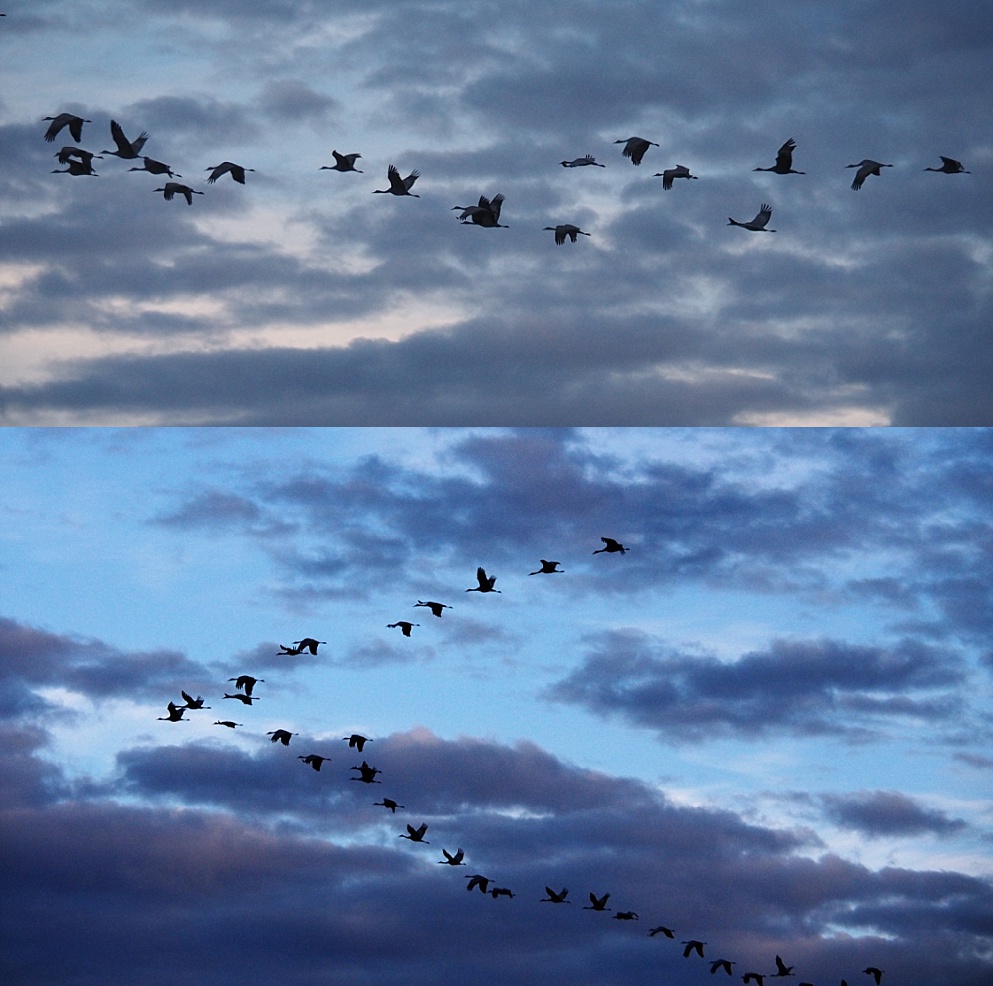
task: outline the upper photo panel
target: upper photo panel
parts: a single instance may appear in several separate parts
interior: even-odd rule
[[[988,106],[993,84],[993,18],[988,0],[784,3],[780,0],[542,0],[265,0],[5,0],[0,19],[0,425],[993,425],[993,137]]]

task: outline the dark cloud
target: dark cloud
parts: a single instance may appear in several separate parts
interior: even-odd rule
[[[960,819],[949,818],[946,813],[926,808],[911,798],[897,791],[862,791],[844,795],[825,794],[821,796],[826,816],[837,824],[860,832],[870,838],[918,835],[924,833],[946,835],[964,828],[966,823]]]

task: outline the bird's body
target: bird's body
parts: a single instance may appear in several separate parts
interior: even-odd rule
[[[637,913],[633,911],[618,911],[613,916],[614,919],[619,920],[638,920],[639,918]]]
[[[381,802],[373,803],[376,806],[382,806],[388,809],[394,814],[398,808],[405,808],[405,806],[399,804],[393,799],[384,797]]]
[[[93,121],[68,113],[61,113],[56,116],[43,118],[42,122],[52,121],[43,138],[49,142],[53,142],[58,133],[67,126],[73,139],[77,143],[81,141],[81,131],[83,123],[89,123]]]
[[[947,157],[943,155],[939,155],[943,163],[940,168],[927,167],[922,170],[951,174],[972,174],[966,170],[960,161]]]
[[[557,567],[560,563],[557,561],[551,561],[543,559],[540,559],[540,569],[529,573],[529,575],[542,574],[561,574],[562,570]]]
[[[884,164],[868,159],[864,159],[860,162],[846,166],[849,168],[857,168],[858,170],[851,185],[852,190],[860,190],[866,178],[871,175],[880,176],[880,169],[883,167],[892,167],[892,164]]]
[[[792,168],[792,154],[796,147],[796,143],[794,139],[790,138],[782,145],[777,153],[776,161],[774,165],[768,168],[758,167],[753,169],[753,171],[766,171],[782,175],[791,174],[805,174],[805,172],[797,171]]]
[[[290,646],[279,644],[280,649],[277,656],[296,656],[303,653],[303,648],[296,645]]]
[[[653,177],[662,177],[662,184],[663,190],[668,190],[672,189],[674,179],[681,178],[697,180],[699,176],[693,176],[687,166],[677,164],[674,167],[666,169],[660,173],[656,173]]]
[[[496,592],[502,592],[493,588],[497,577],[487,577],[485,570],[481,567],[477,567],[477,577],[478,585],[467,589],[464,591],[480,591],[481,593]]]
[[[342,172],[351,172],[364,173],[359,169],[355,168],[355,161],[363,156],[357,153],[341,154],[333,149],[332,154],[336,163],[332,166],[321,166],[320,170],[334,170]]]
[[[674,930],[665,926],[657,926],[649,931],[649,936],[652,937],[661,934],[670,939],[674,939]]]
[[[330,758],[314,754],[310,754],[306,756],[298,756],[304,763],[310,765],[314,770],[319,772],[323,763]]]
[[[781,958],[778,954],[775,956],[775,960],[777,971],[773,975],[774,978],[779,977],[786,977],[795,975],[793,972],[793,966],[786,966]]]
[[[362,735],[353,733],[341,739],[348,741],[349,748],[355,749],[362,754],[365,743],[372,741],[369,738]]]
[[[107,154],[127,160],[139,157],[141,151],[149,136],[147,132],[143,132],[133,141],[129,141],[126,137],[121,126],[116,121],[111,120],[110,127],[116,150],[103,150],[100,154]]]
[[[292,737],[296,734],[281,728],[267,733],[272,743],[281,743],[285,746],[288,746]]]
[[[465,878],[469,881],[466,887],[466,891],[471,891],[478,887],[483,894],[487,893],[490,880],[491,879],[479,874],[474,874]]]
[[[214,724],[224,726],[230,728],[235,728],[244,725],[231,721],[215,721]]]
[[[723,969],[729,977],[732,975],[732,971],[731,967],[736,963],[734,961],[723,959],[711,961],[711,974],[715,974],[718,969]]]
[[[223,161],[218,165],[209,167],[203,170],[212,172],[207,179],[208,184],[212,184],[225,174],[230,174],[233,180],[240,184],[245,184],[245,179],[246,171],[254,172],[254,169],[249,168],[247,169],[240,165],[229,161]]]
[[[495,899],[499,897],[504,896],[512,899],[515,896],[508,887],[495,887],[490,892],[491,896]]]
[[[408,823],[406,827],[408,832],[399,836],[400,838],[404,838],[414,842],[422,842],[425,844],[431,844],[424,840],[424,836],[428,827],[427,823],[423,823],[416,829]]]
[[[100,176],[93,170],[92,159],[86,160],[71,158],[66,162],[66,168],[62,169],[53,169],[51,173],[66,173],[75,176]]]
[[[584,157],[575,159],[571,161],[562,161],[561,166],[568,168],[572,168],[590,166],[598,166],[604,169],[605,165],[598,163],[592,155],[587,154]]]
[[[422,601],[418,600],[414,607],[425,607],[429,608],[434,616],[440,618],[442,615],[442,610],[445,608],[453,608],[450,606],[433,601]]]
[[[177,193],[182,195],[186,200],[188,205],[192,205],[192,194],[204,194],[203,192],[195,190],[184,184],[169,181],[163,187],[155,189],[156,192],[162,191],[166,201],[171,201]]]
[[[140,167],[135,166],[128,169],[130,171],[145,171],[157,175],[165,174],[171,178],[178,177],[182,177],[182,175],[172,171],[170,166],[146,156],[142,158],[144,164]]]
[[[205,700],[199,694],[195,699],[183,690],[180,691],[185,703],[185,708],[192,709],[209,709],[212,707],[205,707],[203,704]]]
[[[318,651],[318,645],[327,643],[324,641],[319,641],[313,638],[307,637],[293,642],[294,646],[299,648],[298,654],[304,650],[309,650],[310,654],[316,656]]]
[[[625,140],[623,139],[617,140],[613,143],[625,144],[622,150],[622,155],[630,159],[633,165],[637,166],[640,165],[644,155],[651,146],[660,146],[656,143],[640,137],[632,137]]]
[[[236,690],[243,690],[247,696],[251,696],[256,683],[260,682],[264,682],[264,679],[258,679],[250,675],[239,675],[235,678],[229,678],[228,681],[234,681],[236,685]]]
[[[588,909],[598,911],[611,910],[605,906],[610,896],[610,893],[606,893],[601,897],[598,898],[593,892],[589,892],[590,905],[584,905],[583,909]]]
[[[63,164],[67,164],[74,158],[79,160],[91,167],[93,158],[98,158],[102,159],[102,155],[95,154],[82,148],[71,146],[64,146],[55,155],[59,163]]]
[[[759,986],[764,986],[764,982],[765,974],[761,974],[754,972],[747,972],[741,977],[744,983],[747,984],[753,981]]]
[[[560,224],[553,227],[551,226],[544,227],[544,230],[549,230],[554,231],[554,237],[556,245],[563,245],[567,237],[576,244],[578,235],[582,235],[591,236],[588,232],[583,231],[578,227],[572,224]]]
[[[505,197],[500,192],[491,199],[481,195],[476,206],[453,206],[452,210],[462,210],[459,219],[464,224],[471,223],[490,228],[509,228],[499,223],[500,211]]]
[[[177,706],[171,701],[167,704],[168,715],[165,717],[157,717],[161,721],[168,721],[172,722],[183,721],[183,717],[186,710],[186,706]]]
[[[389,628],[400,628],[404,636],[410,637],[412,628],[416,626],[419,627],[419,624],[414,624],[408,621],[398,621],[394,623],[386,625]]]
[[[870,966],[863,970],[864,973],[872,976],[876,986],[880,986],[881,978],[884,972],[879,968]]]
[[[542,902],[549,902],[557,904],[564,903],[572,903],[566,900],[568,892],[568,888],[563,888],[561,891],[557,892],[546,886],[545,890],[548,897],[539,899]]]
[[[772,207],[764,202],[760,208],[760,210],[753,219],[747,222],[743,222],[737,221],[729,217],[728,224],[741,227],[753,231],[777,232],[766,228],[768,222],[771,218],[772,212]]]
[[[366,783],[382,783],[375,780],[375,774],[383,772],[377,768],[371,766],[364,760],[360,766],[354,766],[350,769],[359,771],[361,776],[350,778],[351,780]]]
[[[600,537],[605,546],[603,548],[595,550],[592,554],[603,553],[619,553],[624,554],[627,549],[621,543],[610,537]]]
[[[254,696],[246,694],[236,693],[234,694],[226,694],[222,697],[225,699],[235,699],[240,701],[245,705],[252,705],[254,701],[258,700],[258,696]]]
[[[463,863],[464,856],[464,852],[460,847],[455,854],[451,854],[446,849],[441,849],[445,858],[443,860],[437,861],[441,864],[454,866],[461,865],[467,865]]]
[[[374,193],[387,194],[391,194],[399,196],[405,196],[420,197],[416,193],[412,193],[410,189],[419,176],[419,171],[415,170],[405,178],[401,178],[400,174],[397,168],[391,164],[388,168],[388,178],[390,187],[382,190],[374,190]]]
[[[688,958],[694,950],[702,958],[704,957],[704,953],[703,949],[707,942],[696,940],[683,941],[682,943],[685,947],[683,951],[683,957]]]

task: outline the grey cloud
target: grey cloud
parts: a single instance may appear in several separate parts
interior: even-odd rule
[[[856,830],[871,838],[917,835],[923,833],[946,835],[964,828],[966,823],[960,819],[949,818],[946,813],[926,808],[913,799],[897,791],[862,791],[844,795],[826,794],[821,797],[827,817],[839,825]]]

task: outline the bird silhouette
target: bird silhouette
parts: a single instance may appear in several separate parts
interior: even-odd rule
[[[405,808],[405,805],[400,805],[393,799],[384,797],[381,802],[372,803],[376,806],[382,806],[388,809],[394,814],[398,808]]]
[[[386,628],[401,628],[403,636],[410,637],[411,635],[411,629],[415,626],[421,626],[418,624],[414,624],[407,621],[397,621],[396,623],[388,624]]]
[[[166,201],[171,201],[177,193],[181,195],[186,199],[188,205],[192,205],[192,194],[198,194],[202,195],[205,193],[193,189],[185,184],[169,181],[163,187],[157,188],[153,191],[159,192],[163,192]]]
[[[168,713],[167,717],[156,717],[161,721],[168,721],[172,722],[183,721],[183,717],[186,710],[186,706],[176,706],[171,700],[167,706]]]
[[[170,166],[146,156],[142,158],[143,163],[142,167],[134,166],[128,169],[130,171],[145,171],[157,175],[165,174],[172,178],[183,176],[172,171]]]
[[[610,553],[614,553],[618,552],[624,554],[627,549],[619,542],[612,538],[606,537],[600,537],[605,546],[603,548],[595,550],[593,554],[601,553],[605,552]]]
[[[310,754],[306,756],[298,756],[303,762],[311,766],[314,770],[319,772],[323,763],[330,758],[314,754]]]
[[[304,648],[296,645],[290,646],[279,644],[280,649],[277,656],[297,656],[303,652]]]
[[[567,237],[576,244],[578,235],[583,235],[590,236],[591,234],[582,230],[574,225],[570,224],[561,224],[553,227],[548,225],[542,229],[546,230],[550,230],[554,231],[554,240],[557,245],[562,245],[565,241]]]
[[[484,894],[488,892],[488,886],[491,881],[491,879],[479,874],[475,874],[465,877],[468,882],[466,888],[468,892],[478,887],[480,892]]]
[[[231,728],[235,728],[244,725],[231,721],[215,721],[214,724],[220,725]]]
[[[199,695],[194,699],[191,695],[182,690],[180,691],[185,703],[185,708],[192,709],[209,709],[212,707],[205,707],[203,703],[205,700]]]
[[[540,559],[540,563],[541,567],[539,569],[529,573],[529,575],[542,574],[559,574],[563,571],[557,567],[560,563],[557,561],[551,561],[543,559]]]
[[[423,823],[416,829],[408,823],[406,827],[408,833],[399,835],[400,838],[404,838],[414,842],[422,842],[425,844],[430,844],[423,838],[428,827],[427,823]]]
[[[228,681],[234,681],[236,685],[236,690],[243,690],[247,696],[251,696],[256,683],[266,681],[263,679],[259,679],[249,675],[241,675],[234,678],[229,678]]]
[[[777,954],[775,957],[775,962],[778,970],[773,974],[773,978],[791,976],[795,975],[792,970],[793,970],[794,966],[786,966],[781,957]]]
[[[133,141],[129,141],[126,137],[121,126],[115,120],[111,120],[110,125],[111,135],[114,141],[116,149],[112,150],[102,149],[101,154],[107,154],[124,159],[135,159],[139,157],[141,151],[149,136],[147,132],[143,132]]]
[[[418,600],[414,607],[425,607],[429,608],[434,616],[440,618],[442,615],[442,610],[445,608],[453,608],[450,606],[433,601],[422,601]]]
[[[495,887],[490,892],[491,896],[495,899],[499,897],[504,896],[512,899],[515,896],[508,887]]]
[[[52,121],[43,138],[49,142],[53,142],[58,133],[67,126],[73,139],[77,143],[81,141],[81,132],[83,123],[89,123],[93,121],[68,113],[61,113],[56,116],[43,118],[42,122]]]
[[[693,951],[696,951],[700,958],[704,958],[704,953],[703,948],[708,943],[698,940],[682,941],[685,947],[682,954],[684,958],[688,958]]]
[[[95,154],[82,148],[71,146],[63,146],[55,155],[59,163],[66,164],[75,158],[92,167],[92,159],[97,158],[102,159],[102,155]]]
[[[313,638],[306,637],[304,638],[293,642],[294,646],[298,647],[302,650],[308,650],[313,655],[317,655],[319,645],[327,643],[324,641],[319,641]]]
[[[583,157],[567,161],[563,160],[561,163],[562,167],[571,168],[590,166],[598,166],[604,169],[605,165],[598,163],[592,155],[587,154]]]
[[[796,143],[794,139],[790,138],[782,145],[777,153],[776,161],[774,165],[768,168],[758,167],[753,169],[753,171],[764,171],[771,172],[782,175],[789,174],[805,174],[805,172],[797,171],[792,168],[792,154],[796,147]]]
[[[563,903],[572,903],[566,900],[566,897],[568,893],[568,888],[563,888],[560,892],[556,892],[546,885],[545,890],[548,897],[539,899],[542,902],[551,902],[556,904]]]
[[[767,229],[766,226],[772,215],[772,207],[766,203],[762,203],[759,211],[753,219],[747,222],[741,222],[729,217],[727,224],[741,227],[753,231],[777,232],[774,230]]]
[[[360,766],[354,766],[349,769],[360,771],[360,776],[350,778],[350,780],[366,783],[382,783],[375,780],[375,774],[383,772],[377,768],[371,767],[364,759]]]
[[[674,939],[674,930],[665,926],[657,926],[650,930],[648,934],[651,937],[661,934],[670,939]]]
[[[715,974],[717,970],[722,968],[728,976],[732,975],[731,965],[737,964],[733,961],[722,959],[711,961],[711,974]]]
[[[765,974],[761,974],[754,972],[747,972],[741,977],[744,983],[747,984],[753,981],[759,986],[764,986],[764,982]]]
[[[479,591],[483,593],[494,592],[498,593],[502,591],[494,588],[496,577],[487,577],[485,570],[481,567],[477,567],[477,576],[478,586],[469,588],[464,591]]]
[[[610,893],[605,893],[602,897],[598,898],[593,892],[589,892],[590,905],[584,905],[583,909],[588,909],[598,911],[612,910],[606,907],[606,903],[610,896]]]
[[[636,166],[640,165],[644,155],[651,146],[660,146],[656,143],[640,137],[632,137],[625,140],[621,139],[615,141],[616,144],[624,144],[622,151],[622,156],[630,158],[632,164]]]
[[[281,743],[285,746],[289,745],[292,735],[298,735],[281,728],[267,733],[272,743]]]
[[[499,223],[500,211],[505,198],[504,194],[500,193],[490,199],[481,195],[476,206],[452,206],[453,211],[462,210],[459,219],[464,224],[471,223],[490,228],[509,228]]]
[[[876,967],[869,966],[863,970],[864,973],[872,976],[875,982],[876,986],[880,986],[881,978],[884,971]]]
[[[355,167],[355,161],[363,156],[357,153],[341,154],[335,150],[331,151],[336,163],[332,166],[322,166],[317,170],[333,170],[343,172],[348,172],[365,173]]]
[[[957,174],[961,173],[972,174],[964,168],[960,161],[947,157],[943,155],[939,155],[943,163],[940,168],[927,167],[922,170],[950,174]]]
[[[349,748],[353,748],[362,754],[365,743],[372,741],[370,738],[354,733],[341,739],[348,741]]]
[[[203,170],[212,171],[207,180],[208,184],[212,184],[225,174],[230,174],[233,180],[240,184],[245,184],[245,179],[246,171],[252,172],[256,169],[247,168],[229,161],[224,161],[216,166],[211,166]]]
[[[92,159],[86,160],[74,158],[70,158],[66,163],[66,168],[62,169],[53,169],[51,173],[66,173],[75,176],[99,176],[92,167]]]
[[[397,168],[391,164],[388,168],[388,176],[390,187],[386,189],[378,190],[374,190],[374,193],[391,194],[399,196],[406,196],[421,197],[415,193],[411,193],[410,189],[419,176],[419,171],[415,170],[405,178],[401,178],[400,174]]]
[[[851,185],[852,190],[860,190],[866,178],[871,175],[880,176],[880,169],[883,167],[891,167],[894,165],[888,164],[883,164],[869,159],[865,159],[858,163],[845,166],[848,168],[859,168]]]
[[[450,854],[447,850],[443,849],[442,850],[445,859],[437,861],[441,864],[454,866],[461,865],[467,865],[463,862],[464,856],[464,852],[460,847],[455,854]]]
[[[637,913],[633,911],[618,911],[613,915],[613,919],[620,920],[638,920],[639,918]]]
[[[240,701],[246,705],[252,705],[254,701],[259,700],[259,697],[241,693],[231,694],[226,694],[222,697],[225,699],[235,699]]]
[[[673,186],[673,181],[678,178],[698,180],[698,176],[693,176],[688,167],[678,164],[672,168],[666,169],[660,173],[656,173],[654,177],[663,177],[662,186],[664,190],[671,190]]]

